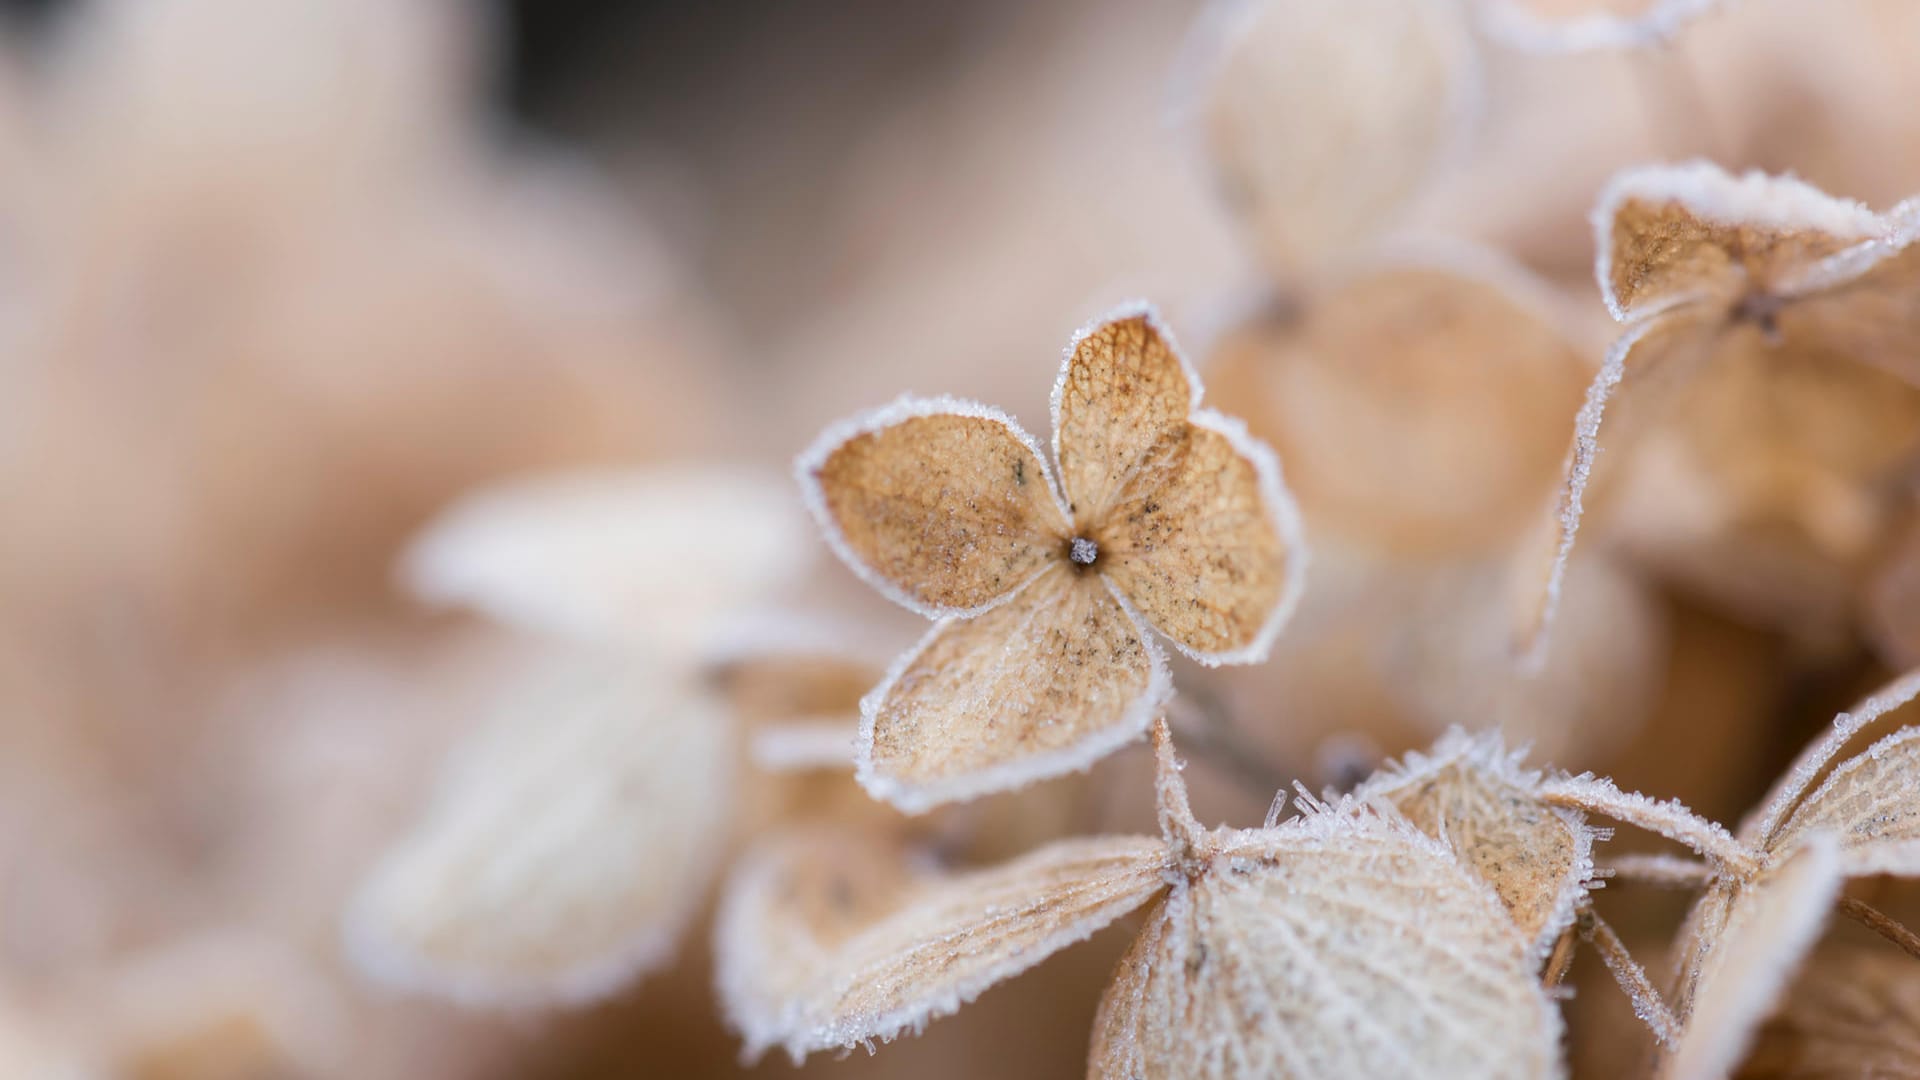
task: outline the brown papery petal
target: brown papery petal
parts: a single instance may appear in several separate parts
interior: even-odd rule
[[[1698,904],[1712,904],[1721,914],[1694,913],[1689,919],[1690,940],[1679,1008],[1686,1022],[1677,1050],[1663,1063],[1662,1076],[1676,1080],[1725,1076],[1740,1061],[1761,1022],[1766,1018],[1823,929],[1843,881],[1838,848],[1829,834],[1811,834],[1804,845],[1778,867],[1753,883],[1711,889]]]
[[[1535,515],[1557,476],[1567,443],[1567,422],[1578,408],[1593,365],[1553,318],[1495,277],[1433,260],[1374,268],[1303,302],[1297,311],[1257,314],[1228,335],[1206,364],[1211,402],[1245,418],[1252,433],[1271,445],[1285,463],[1288,482],[1318,533],[1331,529],[1388,550],[1425,553],[1483,551],[1508,543]],[[1494,265],[1499,275],[1532,285],[1517,269]]]
[[[979,617],[941,622],[863,703],[863,724],[856,762],[861,783],[873,794],[910,813],[1080,768],[1141,734],[1171,688],[1160,652],[1096,573],[1061,564],[1046,571],[1009,601]]]
[[[1145,837],[1104,837],[1059,842],[997,867],[948,876],[922,869],[903,886],[868,854],[830,853],[819,844],[773,841],[745,859],[730,883],[718,935],[723,999],[751,1054],[782,1044],[797,1061],[813,1051],[891,1038],[953,1012],[982,992],[1100,929],[1164,888],[1165,844]],[[832,858],[845,870],[808,864]]]
[[[1081,535],[1098,526],[1141,471],[1152,468],[1183,440],[1199,388],[1155,314],[1146,310],[1124,309],[1082,330],[1071,343],[1053,392],[1054,449],[1076,530]]]
[[[1735,1075],[1741,1080],[1851,1080],[1862,1077],[1902,1080],[1920,1079],[1920,969],[1912,958],[1883,948],[1833,947],[1818,952],[1789,991],[1784,1007],[1762,1029],[1754,1050]]]
[[[1395,822],[1334,813],[1251,833],[1215,857],[1200,878],[1175,886],[1122,962],[1095,1018],[1089,1077],[1160,1078],[1431,1076],[1546,1077],[1559,1075],[1560,1015],[1544,995],[1523,942],[1495,896],[1438,845]]]
[[[804,495],[837,553],[870,584],[903,605],[929,615],[977,612],[1007,597],[1049,563],[1066,558],[1067,530],[1040,454],[1029,438],[1005,416],[987,408],[949,399],[904,400],[829,429],[795,464]]]
[[[1254,4],[1220,5],[1208,74],[1195,107],[1223,198],[1244,222],[1271,271],[1286,277],[1348,254],[1388,229],[1447,156],[1466,139],[1478,110],[1478,61],[1460,5],[1429,0],[1350,0],[1334,6],[1307,0],[1268,0]]]
[[[1796,179],[1751,172],[1737,177],[1704,161],[1681,165],[1632,168],[1614,176],[1593,213],[1599,249],[1597,272],[1608,308],[1619,320],[1638,318],[1688,301],[1712,301],[1731,305],[1746,294],[1789,295],[1818,262],[1885,233],[1889,225],[1862,205],[1830,196]]]
[[[1424,833],[1452,844],[1471,870],[1496,890],[1523,935],[1531,942],[1534,961],[1543,962],[1557,938],[1571,925],[1592,873],[1593,831],[1576,812],[1544,804],[1532,794],[1539,775],[1522,769],[1495,732],[1469,736],[1457,728],[1443,737],[1427,755],[1411,754],[1403,765],[1380,773],[1355,791],[1356,800],[1384,799]]]
[[[1205,663],[1260,661],[1300,595],[1306,553],[1298,518],[1270,453],[1231,422],[1202,416],[1186,425],[1186,434],[1135,474],[1092,536],[1100,553],[1096,566],[1148,621],[1184,651]]]

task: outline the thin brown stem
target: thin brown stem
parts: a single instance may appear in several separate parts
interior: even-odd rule
[[[1920,959],[1920,936],[1903,924],[1863,901],[1843,896],[1838,905],[1842,912],[1857,922],[1875,932],[1916,959]]]
[[[1662,1046],[1671,1051],[1677,1046],[1679,1027],[1672,1013],[1640,964],[1633,958],[1612,928],[1589,907],[1581,912],[1577,925],[1582,937],[1596,948],[1612,975],[1631,1001],[1636,1016],[1645,1023]]]
[[[1569,927],[1557,940],[1544,968],[1542,980],[1542,986],[1549,989],[1559,986],[1564,980],[1574,957],[1577,939],[1573,928]]]

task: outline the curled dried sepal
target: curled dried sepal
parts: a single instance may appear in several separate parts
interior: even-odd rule
[[[1676,1049],[1663,1065],[1662,1076],[1680,1080],[1725,1076],[1738,1064],[1758,1027],[1775,1004],[1824,927],[1844,879],[1837,844],[1830,834],[1814,833],[1770,872],[1749,883],[1724,883],[1704,894],[1688,922],[1688,954],[1682,970],[1680,1008],[1687,1021]]]
[[[1538,796],[1549,804],[1572,808],[1639,827],[1689,847],[1723,867],[1747,872],[1755,866],[1757,855],[1720,825],[1700,816],[1676,800],[1658,801],[1636,792],[1623,792],[1609,779],[1584,774],[1579,776],[1544,777],[1537,789]]]
[[[1437,168],[1468,140],[1478,115],[1481,94],[1478,58],[1461,5],[1439,0],[1348,0],[1336,6],[1303,0],[1216,3],[1198,26],[1191,53],[1192,83],[1181,106],[1200,131],[1224,201],[1243,219],[1260,254],[1275,272],[1287,278],[1351,253],[1390,228]]]
[[[1468,867],[1495,890],[1529,944],[1534,963],[1542,963],[1564,931],[1572,925],[1592,878],[1594,831],[1578,812],[1542,802],[1537,795],[1541,775],[1520,765],[1525,752],[1509,752],[1496,731],[1471,736],[1456,728],[1444,735],[1427,754],[1409,754],[1402,764],[1384,769],[1352,793],[1357,801],[1381,800],[1391,805],[1425,834],[1451,845]]]
[[[1920,1075],[1920,968],[1909,958],[1883,950],[1834,947],[1818,951],[1789,990],[1783,1007],[1762,1027],[1753,1050],[1736,1075],[1743,1080],[1850,1080],[1861,1077],[1907,1080]]]
[[[725,839],[735,761],[729,726],[712,702],[671,671],[619,655],[569,654],[532,659],[501,692],[497,715],[453,754],[421,819],[384,855],[352,899],[343,927],[349,955],[362,971],[383,983],[476,1006],[509,1007],[574,1004],[603,997],[667,959],[706,886]]]
[[[1776,383],[1808,386],[1833,404],[1777,430],[1751,431],[1751,409],[1731,409],[1689,437],[1716,445],[1685,448],[1723,505],[1702,528],[1747,529],[1770,523],[1804,537],[1791,556],[1813,565],[1862,558],[1880,512],[1868,488],[1914,447],[1912,418],[1920,409],[1920,393],[1900,384],[1920,376],[1912,359],[1920,342],[1913,298],[1920,287],[1920,214],[1906,208],[1882,216],[1787,177],[1728,174],[1710,164],[1631,169],[1614,178],[1596,208],[1597,277],[1610,312],[1627,327],[1591,386],[1578,420],[1561,492],[1536,563],[1524,568],[1540,582],[1537,599],[1521,605],[1517,637],[1529,651],[1542,648],[1602,441],[1616,448],[1642,436],[1706,372],[1727,385],[1703,388],[1731,400],[1769,396]],[[1873,407],[1872,420],[1848,423],[1849,404]],[[1877,374],[1835,368],[1852,364],[1880,370]]]
[[[1513,48],[1540,53],[1564,53],[1645,48],[1670,42],[1690,23],[1729,4],[1731,0],[1586,0],[1569,4],[1539,0],[1478,0],[1483,25],[1491,37]]]
[[[405,555],[400,574],[411,592],[432,604],[472,608],[509,625],[599,643],[632,643],[677,654],[700,648],[728,616],[798,576],[805,565],[809,543],[806,526],[777,477],[746,468],[681,466],[570,472],[512,482],[462,499],[422,533]]]
[[[1230,420],[1199,407],[1200,387],[1152,310],[1132,304],[1082,330],[1070,343],[1052,399],[1058,486],[1033,440],[1000,413],[952,400],[906,401],[831,429],[795,462],[798,481],[837,553],[881,591],[919,612],[944,618],[863,701],[857,776],[872,794],[912,813],[1077,769],[1138,736],[1170,692],[1170,680],[1150,627],[1205,664],[1261,660],[1298,599],[1306,556],[1297,513],[1271,453]]]
[[[1089,1077],[1339,1077],[1401,1075],[1527,1077],[1559,1076],[1559,1015],[1541,988],[1527,947],[1491,890],[1465,870],[1445,847],[1397,822],[1348,807],[1315,812],[1270,829],[1215,833],[1218,845],[1200,873],[1177,881],[1121,964],[1095,1022]]]
[[[730,1021],[744,1036],[749,1058],[782,1045],[797,1062],[814,1051],[894,1038],[951,1013],[991,986],[1021,972],[1143,904],[1165,884],[1166,845],[1145,837],[1104,837],[1058,842],[994,868],[951,874],[905,863],[905,853],[866,836],[839,834],[829,840],[799,834],[771,838],[743,859],[729,882],[716,935],[720,990]]]

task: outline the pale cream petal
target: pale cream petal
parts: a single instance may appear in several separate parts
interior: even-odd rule
[[[744,860],[729,883],[717,936],[721,992],[732,1023],[745,1037],[749,1056],[780,1044],[798,1061],[814,1051],[892,1038],[952,1012],[993,985],[1020,973],[1139,906],[1165,886],[1166,845],[1145,837],[1103,837],[1059,842],[994,868],[951,874],[905,863],[903,853],[862,845],[856,837],[799,834],[771,839]]]
[[[603,997],[671,957],[678,935],[693,913],[724,847],[735,761],[731,727],[715,705],[677,675],[629,654],[561,654],[533,657],[512,674],[492,720],[457,750],[418,822],[388,850],[355,895],[344,925],[348,952],[364,973],[405,990],[488,1007],[576,1003]]]
[[[1689,955],[1683,971],[1678,1008],[1686,1023],[1677,1048],[1663,1064],[1661,1075],[1676,1080],[1700,1080],[1726,1076],[1741,1059],[1754,1036],[1816,942],[1839,893],[1843,877],[1837,846],[1830,835],[1816,833],[1784,862],[1753,883],[1710,890],[1699,903],[1715,905],[1712,914],[1695,913],[1689,920]]]
[[[1548,1077],[1561,1075],[1559,1013],[1544,994],[1528,950],[1496,896],[1436,843],[1394,821],[1333,811],[1236,836],[1212,857],[1199,877],[1175,885],[1117,971],[1096,1020],[1088,1076],[1124,1078],[1289,1077]]]
[[[1535,794],[1540,774],[1524,769],[1496,732],[1470,736],[1457,728],[1445,735],[1427,754],[1410,754],[1401,765],[1384,770],[1354,791],[1355,800],[1384,800],[1424,833],[1451,845],[1471,870],[1495,889],[1530,946],[1535,963],[1543,962],[1561,934],[1571,926],[1593,875],[1593,830],[1577,812],[1544,804]]]
[[[872,586],[904,606],[928,615],[978,613],[1005,599],[1047,565],[1067,558],[1069,534],[1039,448],[1009,417],[987,407],[951,399],[904,399],[830,428],[796,460],[795,471],[809,507],[840,557]]]
[[[811,533],[778,474],[723,466],[654,466],[636,469],[570,471],[511,482],[462,499],[422,533],[406,554],[401,573],[411,592],[433,604],[470,607],[510,625],[597,642],[626,642],[684,653],[717,632],[726,618],[800,576],[808,561]]]
[[[1223,199],[1240,218],[1269,269],[1284,280],[1353,253],[1390,228],[1433,173],[1467,142],[1480,110],[1479,59],[1466,23],[1464,5],[1438,0],[1345,0],[1336,6],[1308,0],[1263,0],[1253,3],[1215,5],[1214,18],[1201,24],[1197,66],[1203,67],[1193,106]]]
[[[1210,402],[1246,420],[1250,432],[1273,447],[1316,535],[1335,531],[1391,552],[1426,555],[1483,552],[1507,545],[1533,520],[1558,477],[1568,431],[1595,364],[1541,298],[1544,286],[1486,253],[1474,251],[1405,259],[1367,269],[1288,308],[1257,313],[1231,330],[1204,363]]]
[[[1046,571],[1008,602],[978,617],[941,622],[865,700],[857,762],[859,781],[873,794],[910,813],[1078,769],[1139,736],[1170,692],[1170,679],[1158,649],[1097,574],[1060,564]]]
[[[1731,306],[1748,294],[1787,295],[1816,263],[1884,235],[1889,224],[1858,203],[1832,197],[1797,179],[1752,172],[1736,176],[1704,161],[1681,165],[1636,167],[1614,176],[1593,212],[1598,249],[1597,274],[1608,308],[1619,319],[1639,318],[1683,303],[1705,301]]]
[[[1910,957],[1886,948],[1831,947],[1818,952],[1789,991],[1783,1008],[1762,1028],[1753,1051],[1735,1075],[1742,1080],[1851,1080],[1868,1076],[1884,1080],[1915,1080],[1920,1077],[1920,966]]]

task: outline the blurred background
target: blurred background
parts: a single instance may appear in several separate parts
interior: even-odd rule
[[[1342,787],[1454,725],[1499,726],[1547,760],[1734,820],[1807,737],[1857,694],[1913,659],[1915,390],[1827,373],[1802,355],[1708,379],[1607,462],[1546,671],[1526,678],[1507,663],[1508,570],[1556,488],[1575,410],[1614,333],[1594,284],[1590,206],[1621,167],[1694,158],[1797,175],[1880,209],[1920,189],[1920,7],[1900,0],[1731,2],[1653,48],[1541,51],[1488,12],[1521,7],[1546,27],[1608,4],[1385,0],[1214,5],[1159,0],[673,4],[424,0],[47,0],[9,5],[0,60],[0,1077],[451,1078],[785,1075],[784,1056],[742,1065],[712,989],[711,912],[730,863],[762,833],[821,818],[899,832],[831,760],[768,767],[759,721],[852,717],[859,692],[923,631],[827,556],[795,499],[786,464],[826,423],[909,391],[993,401],[1041,434],[1060,349],[1077,326],[1131,296],[1156,301],[1226,410],[1278,448],[1315,548],[1307,600],[1269,664],[1234,671],[1175,666],[1200,816],[1250,826],[1283,784]],[[1099,993],[1129,934],[1112,930],[902,1043],[805,1065],[812,1076],[1076,1075]],[[1002,857],[1061,834],[1152,827],[1146,754],[1134,747],[1079,775],[916,826],[910,839],[955,864]],[[1568,1008],[1579,1071],[1610,1077],[1642,1053],[1629,1012],[1589,957]],[[1685,897],[1622,898],[1607,915],[1655,970]],[[748,691],[781,662],[771,705]]]

